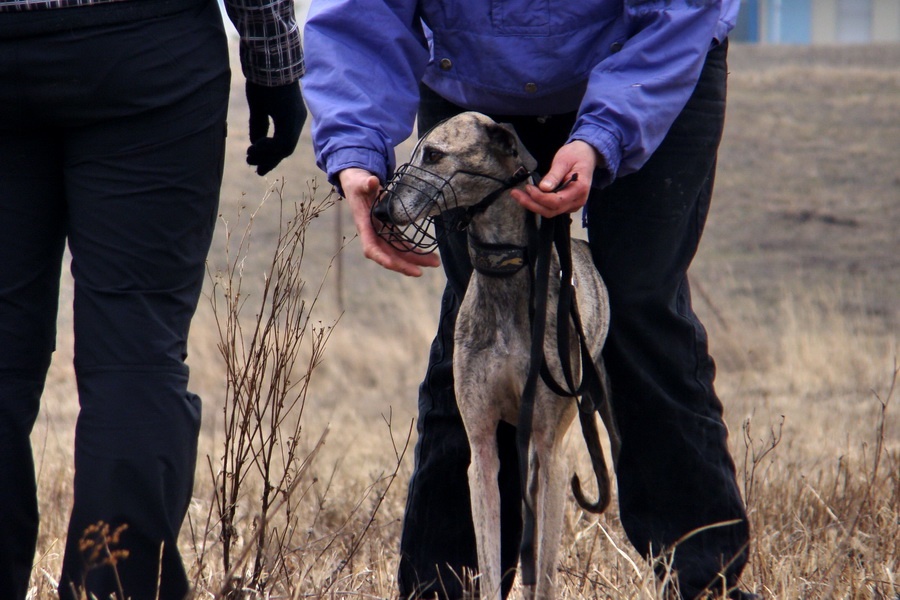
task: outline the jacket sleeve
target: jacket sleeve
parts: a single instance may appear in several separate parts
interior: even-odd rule
[[[628,36],[615,44],[611,55],[593,68],[571,138],[589,142],[605,159],[607,165],[595,174],[595,185],[604,186],[617,177],[636,171],[649,159],[688,100],[699,78],[705,58],[721,28],[719,22],[722,0],[624,0]]]
[[[309,70],[303,81],[304,95],[313,118],[312,133],[318,166],[327,173],[330,183],[337,185],[337,172],[349,167],[359,167],[374,173],[384,182],[395,166],[394,147],[411,134],[419,99],[418,85],[430,56],[414,0],[313,0],[304,30]]]
[[[305,67],[299,27],[295,17],[293,0],[225,0],[226,12],[240,35],[240,55],[243,74],[248,81],[270,87],[296,82],[304,73]]]

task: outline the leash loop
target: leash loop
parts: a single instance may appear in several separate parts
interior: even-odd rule
[[[598,488],[598,499],[593,502],[587,500],[582,490],[578,476],[574,474],[571,482],[573,493],[580,506],[591,512],[600,513],[606,509],[610,500],[610,480],[594,414],[601,404],[608,401],[608,388],[604,371],[598,370],[588,347],[574,292],[570,229],[571,219],[567,213],[550,219],[543,219],[532,246],[535,260],[530,309],[532,331],[529,370],[522,396],[516,437],[523,502],[523,528],[520,549],[521,574],[523,585],[534,585],[536,581],[535,546],[535,512],[528,484],[529,446],[531,441],[535,399],[538,376],[556,394],[563,397],[578,397],[579,419]],[[550,265],[554,245],[560,261],[560,287],[557,314],[557,350],[565,381],[565,387],[556,382],[549,370],[543,348],[549,291]],[[570,354],[570,319],[580,349],[582,378],[580,384],[575,384]]]

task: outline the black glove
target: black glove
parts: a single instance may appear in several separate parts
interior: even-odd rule
[[[247,151],[247,163],[257,167],[257,173],[261,176],[269,172],[284,158],[288,156],[294,151],[307,116],[307,111],[302,98],[299,81],[282,86],[268,87],[246,81],[246,93],[249,110],[249,131],[251,144]],[[274,126],[273,137],[268,137],[270,116]]]

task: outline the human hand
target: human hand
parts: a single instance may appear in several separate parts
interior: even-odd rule
[[[249,128],[251,144],[247,151],[247,163],[257,167],[257,174],[262,176],[268,173],[284,158],[288,156],[294,151],[307,116],[307,111],[303,101],[299,81],[282,86],[268,87],[247,81],[245,87],[249,111]],[[268,137],[270,116],[274,127],[273,137]]]
[[[406,275],[418,277],[422,275],[422,267],[436,267],[440,265],[440,258],[435,254],[417,254],[413,252],[404,252],[396,248],[376,234],[370,217],[371,207],[381,190],[380,181],[372,173],[360,168],[348,168],[339,172],[338,176],[345,197],[349,203],[363,249],[364,256],[386,268]]]
[[[554,157],[549,171],[536,186],[530,184],[525,186],[525,190],[513,189],[511,195],[524,208],[548,218],[561,214],[574,212],[582,208],[587,201],[598,156],[596,150],[585,141],[575,140],[561,147]],[[561,182],[566,183],[559,188]]]

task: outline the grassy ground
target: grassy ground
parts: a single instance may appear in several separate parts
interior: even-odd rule
[[[731,46],[728,116],[713,211],[692,273],[696,307],[708,328],[740,480],[752,521],[754,540],[743,584],[768,598],[899,598],[900,592],[900,419],[895,394],[900,304],[900,46],[829,48]],[[310,221],[303,243],[303,299],[314,301],[295,373],[306,374],[312,339],[324,332],[324,350],[300,399],[305,407],[288,417],[286,427],[299,418],[298,457],[312,459],[290,466],[291,501],[272,517],[286,543],[269,545],[266,588],[273,598],[394,598],[398,537],[412,455],[415,396],[434,326],[442,278],[435,272],[415,281],[382,271],[362,258],[348,216],[337,203]],[[33,441],[38,467],[42,525],[33,578],[33,598],[53,598],[71,495],[73,424],[77,409],[71,368],[70,283],[65,277],[58,348]],[[201,303],[191,339],[192,382],[206,403],[194,500],[183,533],[182,549],[201,597],[214,597],[227,578],[214,503],[214,480],[224,449],[223,405],[227,381],[210,303]],[[628,545],[614,510],[596,520],[569,504],[560,572],[560,598],[657,599],[659,590],[651,569]],[[323,200],[329,191],[314,167],[307,130],[297,153],[264,182],[243,165],[246,115],[238,76],[233,99],[221,225],[209,261],[214,273],[226,267],[225,242],[235,243],[270,185],[282,190],[290,214],[296,201]],[[277,243],[280,207],[276,193],[256,213],[242,275],[252,308],[262,295],[262,275]],[[250,479],[241,494],[235,519],[235,553],[250,545],[259,524],[261,486]],[[575,467],[586,473],[586,456],[574,440],[569,446]]]

